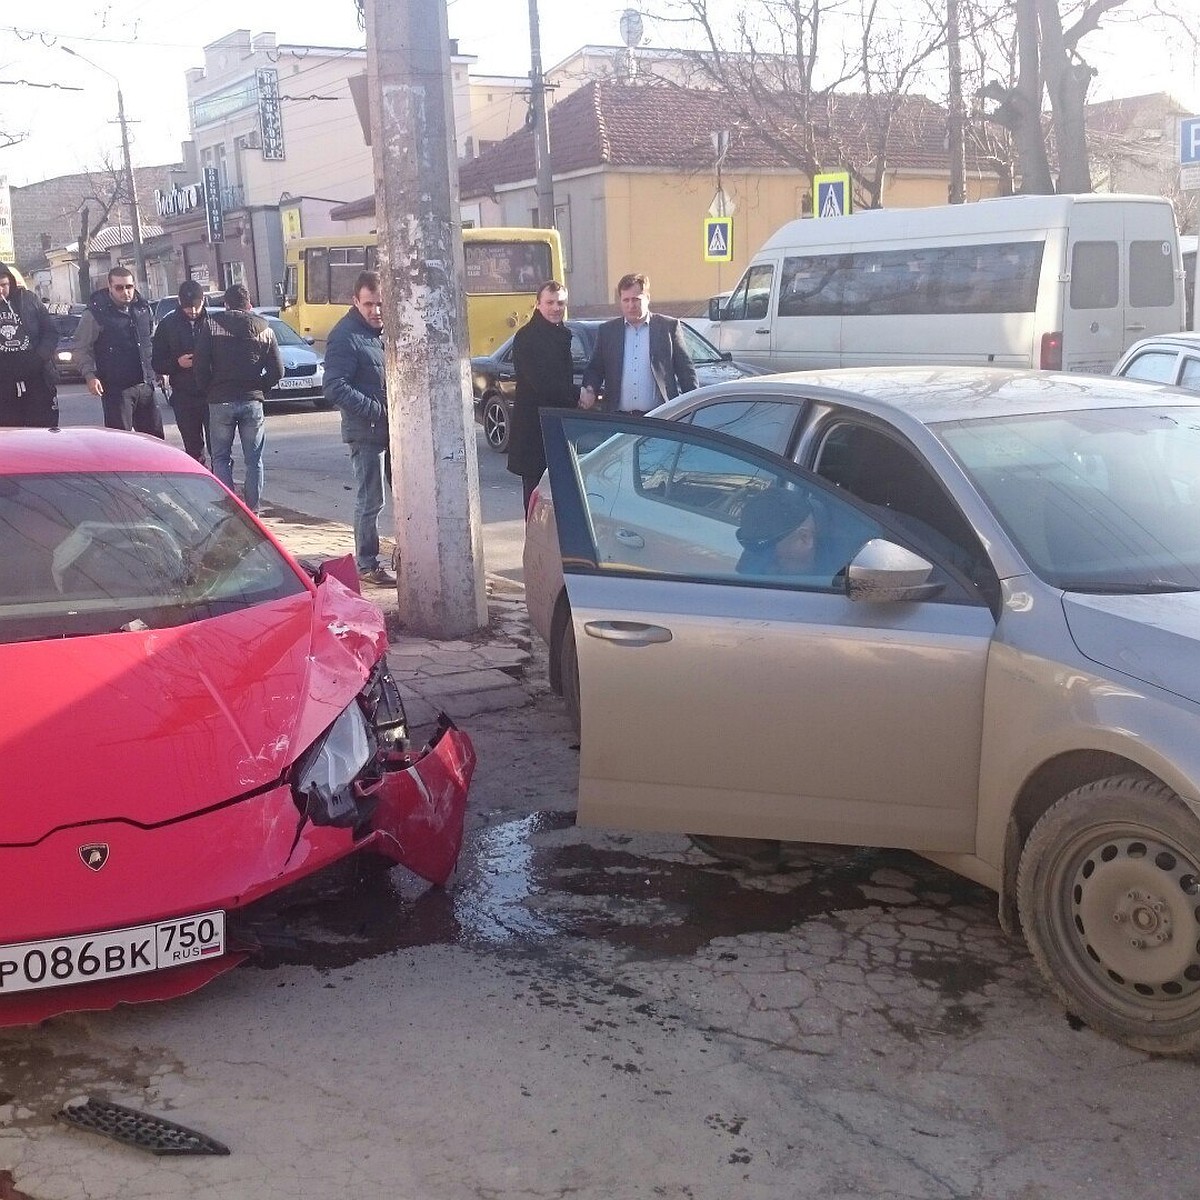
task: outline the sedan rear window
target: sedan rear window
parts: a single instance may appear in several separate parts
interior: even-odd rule
[[[304,591],[306,587],[286,558],[214,479],[199,475],[67,473],[0,476],[0,609],[0,643],[150,628],[167,628],[233,612]]]

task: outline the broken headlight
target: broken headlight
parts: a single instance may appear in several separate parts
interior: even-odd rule
[[[375,744],[357,699],[344,710],[330,727],[297,761],[292,784],[294,794],[301,811],[316,825],[355,826],[363,819],[360,801],[355,788],[356,779],[375,758]]]

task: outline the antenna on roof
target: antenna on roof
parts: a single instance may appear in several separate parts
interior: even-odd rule
[[[626,48],[618,52],[616,60],[616,75],[625,82],[630,82],[636,78],[639,66],[633,49],[642,43],[644,30],[642,16],[637,9],[625,9],[622,14],[619,21],[620,34]]]

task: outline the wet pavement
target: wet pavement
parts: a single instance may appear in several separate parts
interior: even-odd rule
[[[1176,1200],[1194,1190],[1200,1123],[1193,1116],[1198,1064],[1152,1060],[1071,1023],[1043,986],[1025,949],[1000,933],[993,894],[904,852],[792,846],[779,873],[757,873],[718,863],[680,837],[583,830],[573,823],[578,751],[512,592],[499,589],[488,635],[459,645],[402,644],[392,665],[407,663],[406,690],[461,717],[479,752],[463,856],[449,888],[431,889],[400,868],[364,876],[337,869],[237,918],[261,947],[249,964],[180,1001],[56,1019],[34,1030],[0,1031],[0,1199],[11,1185],[32,1200],[239,1200],[339,1196],[396,1200],[700,1200],[876,1197],[880,1200]],[[159,1159],[53,1121],[62,1104],[92,1094],[180,1121],[232,1147],[229,1158]]]

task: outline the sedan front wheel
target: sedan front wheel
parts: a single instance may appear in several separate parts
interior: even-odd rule
[[[497,453],[507,453],[510,433],[510,414],[507,406],[500,396],[493,395],[485,399],[482,422],[486,440],[490,448]]]
[[[1052,806],[1035,825],[1021,855],[1018,878],[1018,905],[1027,943],[1039,967],[1066,1008],[1096,1031],[1141,1050],[1178,1056],[1200,1050],[1200,821],[1174,792],[1160,782],[1133,776],[1117,776],[1075,789]]]

